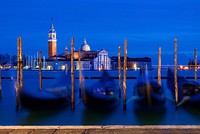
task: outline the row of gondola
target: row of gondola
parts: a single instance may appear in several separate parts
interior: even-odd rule
[[[33,108],[64,107],[70,103],[71,99],[71,79],[70,75],[64,75],[60,79],[65,80],[59,82],[54,86],[43,88],[42,90],[33,88],[29,87],[24,88],[20,93],[20,98],[22,105],[28,107]],[[122,101],[121,97],[123,92],[116,83],[109,75],[107,71],[102,71],[102,75],[100,79],[96,80],[92,86],[87,86],[85,82],[81,96],[84,103],[87,107],[97,109],[112,109],[118,106]],[[147,70],[140,70],[139,75],[137,81],[134,85],[133,90],[133,95],[135,103],[135,107],[142,108],[140,107],[156,108],[160,108],[165,106],[166,96],[162,86],[160,85],[154,80],[150,77]],[[178,91],[179,101],[178,105],[190,103],[195,104],[200,103],[200,98],[199,89],[200,87],[198,83],[193,81],[187,81],[184,77],[178,76]],[[173,69],[168,69],[167,85],[173,95],[175,93]]]

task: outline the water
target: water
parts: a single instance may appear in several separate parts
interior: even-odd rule
[[[72,110],[70,104],[66,108],[60,109],[36,110],[32,110],[24,108],[16,112],[15,105],[15,98],[14,79],[2,79],[2,93],[3,97],[0,103],[0,125],[200,125],[200,109],[199,107],[191,109],[188,109],[184,107],[180,107],[176,111],[173,98],[166,86],[166,79],[161,80],[166,94],[167,99],[165,105],[165,109],[161,111],[136,111],[132,99],[133,86],[136,80],[137,79],[127,79],[127,109],[123,111],[123,106],[122,101],[117,108],[110,111],[97,111],[87,108],[79,98],[78,95],[78,79],[75,79],[76,86],[75,87],[76,90],[75,95],[75,110]],[[24,87],[33,88],[39,86],[38,73],[37,71],[24,71]],[[43,79],[43,87],[47,86],[52,85],[57,82],[57,80],[63,72],[61,71],[44,71],[42,76],[54,77],[57,79]],[[83,71],[84,76],[100,76],[99,72],[93,71]],[[15,71],[3,71],[2,74],[4,76],[11,76],[15,77],[16,73]],[[179,71],[178,73],[182,75],[193,76],[193,71]],[[129,71],[127,76],[138,76],[138,71]],[[89,85],[94,83],[95,79],[85,79],[85,84]],[[110,71],[110,75],[117,76],[117,71]],[[152,77],[157,75],[157,71],[152,71],[151,73]],[[162,75],[166,75],[166,70],[162,71]],[[75,72],[75,77],[78,76],[78,72]],[[118,80],[115,81],[118,82]]]

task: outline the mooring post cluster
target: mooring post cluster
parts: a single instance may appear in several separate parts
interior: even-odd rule
[[[122,47],[118,46],[118,82],[120,91],[119,98],[121,97],[121,92],[123,92],[123,109],[126,109],[127,83],[126,78],[127,80],[127,41],[128,40],[124,39],[124,49],[123,70],[123,78],[121,71],[122,71],[121,62],[121,48]],[[17,110],[20,106],[21,108],[20,95],[21,90],[22,92],[23,86],[23,66],[22,45],[22,38],[18,36],[17,41],[17,78],[15,86],[16,88],[16,108]],[[71,108],[75,110],[75,99],[74,78],[74,39],[72,36],[71,43]],[[178,60],[177,55],[177,51],[178,41],[175,37],[174,40],[174,80],[175,98],[175,102],[177,106],[179,99],[178,93],[179,93],[178,89],[177,72],[178,68],[177,63]],[[79,49],[78,53],[78,57],[79,77],[79,96],[82,100],[83,94],[83,80],[82,71],[81,56],[81,52]],[[161,61],[161,56],[162,50],[160,46],[158,49],[158,84],[161,85],[161,72],[162,68]],[[42,51],[39,51],[39,64],[38,62],[39,68],[39,89],[42,90]],[[198,72],[197,59],[197,50],[195,47],[194,52],[194,77],[196,82],[198,77],[197,70]],[[1,67],[0,70],[0,101],[2,98],[2,82]],[[122,82],[122,77],[123,79],[123,85]]]

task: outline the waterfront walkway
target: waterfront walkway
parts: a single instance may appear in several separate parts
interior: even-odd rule
[[[146,125],[148,126],[143,125],[145,126],[0,126],[0,134],[200,134],[200,126],[187,125],[185,126],[176,126],[164,125],[162,126],[158,125],[152,126]]]

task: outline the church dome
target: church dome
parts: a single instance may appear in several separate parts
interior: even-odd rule
[[[87,43],[85,38],[84,41],[83,45],[82,43],[81,50],[84,51],[90,51],[90,47]]]

